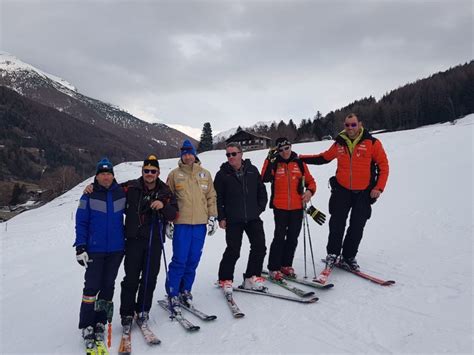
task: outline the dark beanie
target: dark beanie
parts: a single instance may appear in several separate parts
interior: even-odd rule
[[[181,150],[180,157],[182,158],[183,155],[187,154],[191,154],[195,156],[196,158],[196,151],[194,147],[190,141],[186,139],[183,143]]]
[[[146,168],[155,167],[159,169],[159,163],[157,158],[156,155],[152,154],[151,154],[147,156],[143,163],[143,168]]]
[[[278,148],[278,149],[285,146],[291,145],[291,142],[285,137],[279,137],[281,138],[277,138],[276,143],[276,148]]]
[[[98,175],[100,173],[107,172],[113,174],[114,174],[113,167],[112,163],[110,162],[108,158],[105,157],[97,163],[96,170],[96,175]]]

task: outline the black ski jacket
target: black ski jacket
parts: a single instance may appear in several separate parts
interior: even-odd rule
[[[253,164],[247,159],[242,162],[242,167],[238,173],[228,162],[222,164],[214,179],[214,186],[217,193],[217,198],[218,220],[220,221],[225,219],[227,223],[233,223],[246,222],[258,219],[260,214],[264,211],[268,200],[266,188],[262,181],[261,176],[257,168]]]
[[[159,237],[159,229],[156,228],[159,220],[163,228],[161,232],[163,237],[166,224],[165,221],[173,221],[176,217],[178,211],[178,207],[176,199],[174,195],[166,184],[158,178],[155,189],[148,191],[145,187],[142,176],[139,179],[127,181],[126,183],[121,184],[126,193],[126,208],[125,213],[126,217],[125,224],[125,234],[127,239],[132,238],[149,238],[153,211],[150,207],[150,203],[155,200],[160,200],[165,206],[155,214],[156,218],[154,227],[153,238]]]

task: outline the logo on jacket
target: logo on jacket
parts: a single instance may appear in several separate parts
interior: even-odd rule
[[[198,175],[199,178],[204,179],[206,177],[206,173],[204,172],[199,172]]]

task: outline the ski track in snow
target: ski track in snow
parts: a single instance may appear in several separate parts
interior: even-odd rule
[[[299,304],[267,297],[235,293],[235,299],[246,317],[234,320],[220,290],[215,286],[218,264],[225,247],[224,233],[221,229],[213,236],[207,238],[193,291],[197,307],[218,317],[214,322],[203,322],[189,313],[183,313],[192,322],[202,327],[197,333],[188,333],[155,303],[164,297],[164,268],[162,264],[155,294],[150,323],[153,330],[163,343],[155,347],[148,347],[136,326],[132,333],[133,354],[171,353],[472,353],[473,341],[472,314],[473,255],[472,251],[473,213],[473,114],[452,125],[448,123],[379,135],[390,159],[390,175],[386,191],[373,208],[372,218],[367,223],[358,258],[363,270],[378,277],[396,280],[397,284],[384,288],[340,270],[334,270],[331,280],[336,286],[329,290],[310,289],[302,285],[296,287],[314,291],[320,300],[314,304]],[[0,226],[0,334],[0,354],[82,354],[82,343],[77,326],[83,279],[83,269],[76,263],[72,246],[74,239],[74,215],[82,190],[91,178],[41,208],[25,212]],[[319,188],[312,204],[327,213],[329,194],[327,179],[334,174],[336,163],[321,166],[309,166]],[[309,220],[317,271],[321,271],[328,232],[328,222],[322,227]],[[119,316],[121,269],[117,279],[114,299],[115,307],[111,353],[117,353],[121,330]],[[141,162],[119,164],[115,169],[118,182],[139,177]],[[210,170],[213,176],[225,158],[223,151],[213,151],[199,155],[204,167]],[[299,154],[317,153],[329,148],[331,141],[295,144],[293,148]],[[236,265],[235,282],[241,283],[249,251],[248,241],[244,235],[241,257]],[[268,208],[263,215],[268,249],[273,235],[273,213]],[[303,237],[301,233],[294,263],[300,275],[304,274]],[[177,166],[177,159],[160,160],[162,180]],[[253,151],[245,154],[259,169],[262,165],[267,151]],[[270,291],[294,295],[276,285],[269,284]],[[308,251],[307,275],[313,277],[311,255]],[[165,249],[168,263],[171,258],[171,243],[167,241]]]

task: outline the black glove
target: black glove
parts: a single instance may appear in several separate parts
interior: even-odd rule
[[[326,215],[322,212],[317,209],[313,206],[309,206],[306,211],[319,225],[323,225],[325,223],[326,219]]]
[[[267,158],[271,163],[275,162],[276,159],[279,153],[277,148],[275,147],[272,148],[271,147],[268,153]]]

